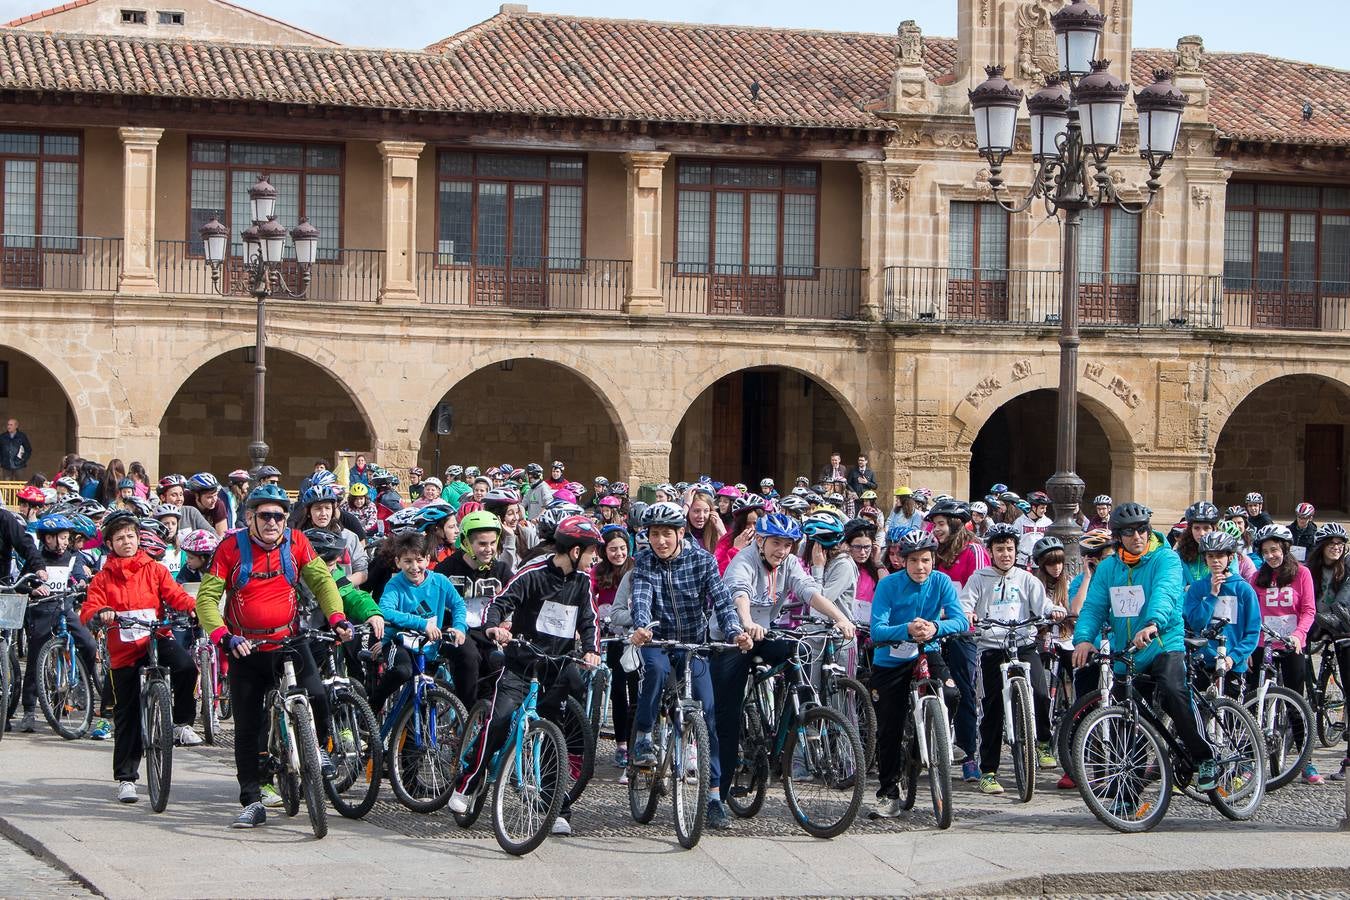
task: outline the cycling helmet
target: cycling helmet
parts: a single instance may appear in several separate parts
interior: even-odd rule
[[[761,537],[773,537],[784,538],[795,542],[803,537],[803,530],[796,520],[782,513],[771,513],[758,518],[755,526],[756,534]]]
[[[572,480],[565,485],[565,489],[572,493],[576,497],[581,497],[586,492],[586,488],[580,483]]]
[[[34,505],[45,505],[46,499],[42,489],[28,484],[17,493],[17,500]]]
[[[899,553],[903,557],[916,552],[927,550],[936,552],[938,548],[938,543],[929,532],[919,529],[914,529],[907,534],[899,541]]]
[[[1020,501],[1021,497],[1017,493],[1006,490],[999,493],[998,498],[1000,500],[1006,504],[1009,503],[1014,504]]]
[[[1009,523],[995,523],[990,526],[985,535],[984,540],[986,546],[990,546],[997,541],[1010,539],[1018,544],[1022,535],[1019,528]]]
[[[825,499],[819,492],[809,491],[804,497],[811,506],[817,506],[825,504]]]
[[[1202,536],[1198,542],[1200,553],[1217,553],[1221,552],[1232,553],[1236,552],[1238,548],[1237,538],[1224,530],[1215,530]]]
[[[218,479],[212,474],[208,472],[204,472],[195,474],[189,478],[186,486],[193,491],[209,491],[218,489],[220,486]]]
[[[157,534],[163,539],[167,541],[169,533],[168,526],[158,519],[146,516],[142,516],[138,521],[138,527],[141,532],[151,532]]]
[[[801,528],[804,535],[825,548],[830,548],[839,544],[844,539],[844,530],[843,523],[839,517],[827,511],[820,511],[807,516],[803,519]]]
[[[1315,507],[1311,504],[1306,502],[1302,502],[1296,505],[1295,513],[1296,517],[1311,518],[1315,515]]]
[[[438,494],[443,489],[444,485],[440,479],[433,476],[422,480],[419,486],[424,489],[426,485],[431,484],[435,486]]]
[[[152,517],[157,520],[162,518],[169,517],[177,518],[181,521],[183,515],[181,507],[173,504],[161,503],[153,509]]]
[[[301,505],[307,510],[316,503],[327,502],[338,503],[340,495],[336,486],[331,484],[313,485],[305,491],[301,498]]]
[[[877,526],[872,520],[858,517],[848,520],[844,525],[844,540],[851,541],[855,537],[861,534],[865,534],[870,538],[875,538],[877,530]]]
[[[179,537],[178,542],[181,549],[186,552],[205,557],[210,557],[215,551],[219,544],[219,540],[215,533],[208,530],[196,529],[187,532]]]
[[[80,534],[88,540],[95,539],[97,532],[97,527],[93,521],[88,517],[79,513],[75,513],[69,516],[74,532]]]
[[[791,490],[791,495],[802,497],[804,498],[811,493],[809,487],[802,485],[798,485]]]
[[[1350,535],[1343,526],[1338,523],[1327,523],[1318,528],[1315,535],[1315,543],[1320,544],[1332,539],[1339,539],[1350,544]]]
[[[1220,523],[1219,529],[1227,533],[1232,535],[1236,538],[1241,539],[1245,533],[1245,529],[1234,521],[1229,519]]]
[[[610,495],[604,497],[599,500],[597,505],[601,507],[618,508],[622,508],[622,500],[618,497]]]
[[[933,505],[936,505],[954,499],[951,495],[943,493],[934,496],[931,501]]]
[[[365,483],[357,482],[351,485],[348,491],[348,495],[352,498],[361,497],[369,497],[369,488]]]
[[[1153,512],[1147,507],[1135,502],[1126,502],[1115,507],[1110,516],[1109,523],[1110,529],[1114,532],[1130,526],[1149,526]]]
[[[478,467],[474,466],[469,466],[465,468],[464,473],[463,473],[466,479],[471,479],[479,477],[482,473]]]
[[[554,491],[554,499],[570,504],[576,505],[577,497],[570,491],[564,488]]]
[[[626,498],[629,493],[629,487],[627,482],[617,480],[610,483],[608,490],[609,495],[621,498]]]
[[[627,527],[621,524],[613,523],[601,527],[600,530],[603,542],[607,545],[610,540],[616,535],[621,535],[625,539],[630,555],[634,552],[635,546],[633,537]]]
[[[136,513],[140,517],[152,517],[154,506],[147,499],[139,497],[133,497],[128,500]]]
[[[248,495],[245,501],[246,509],[252,510],[263,504],[280,504],[284,510],[289,510],[291,505],[288,495],[278,485],[265,484],[253,489]]]
[[[332,485],[336,487],[337,481],[336,475],[333,472],[326,470],[322,470],[315,473],[310,479],[310,488]]]
[[[132,478],[127,477],[122,479],[118,483],[118,491],[135,489],[136,483]]]
[[[157,486],[157,492],[162,494],[168,489],[176,486],[186,488],[187,484],[187,480],[182,474],[170,474],[161,478]]]
[[[550,510],[562,507],[569,508],[580,508],[577,504],[565,498],[561,498],[556,495],[545,504],[545,510]]]
[[[643,511],[641,519],[642,528],[661,527],[679,528],[686,526],[687,520],[685,511],[676,503],[667,501],[652,504]]]
[[[1082,552],[1089,555],[1096,555],[1109,547],[1114,546],[1116,542],[1108,531],[1099,529],[1087,532],[1080,538],[1079,545]]]
[[[1225,513],[1229,517],[1240,517],[1246,520],[1247,514],[1245,507],[1239,505],[1229,506]]]
[[[138,526],[138,518],[132,511],[117,509],[108,513],[101,523],[103,534],[105,541],[116,531],[129,526],[134,527]]]
[[[42,491],[45,503],[50,504],[55,503],[57,499],[57,493],[55,489],[50,487],[43,487]]]
[[[732,485],[725,485],[717,489],[716,494],[719,497],[729,497],[734,500],[740,496],[740,492]]]
[[[94,518],[101,515],[105,515],[107,511],[103,505],[96,500],[91,498],[83,498],[75,502],[77,511],[89,517]]]
[[[56,487],[64,487],[69,491],[75,493],[79,493],[79,484],[75,479],[68,476],[64,476],[58,479],[52,484]]]
[[[433,529],[440,526],[453,515],[453,509],[447,504],[429,504],[420,508],[413,507],[417,511],[413,519],[414,525],[418,530],[425,531]]]
[[[425,473],[424,469],[418,466],[414,466],[409,469],[409,474],[410,480],[414,483],[418,483],[422,480]],[[313,476],[314,480],[319,480],[325,473],[322,471]]]
[[[914,493],[915,498],[923,502],[929,502],[932,498],[932,490],[925,488],[918,488]]]
[[[733,513],[744,513],[752,511],[763,511],[766,507],[766,502],[763,497],[756,494],[751,493],[740,497],[733,502]]]
[[[1198,501],[1188,507],[1183,517],[1187,524],[1207,524],[1216,525],[1220,518],[1220,512],[1217,506],[1208,501]]]
[[[1018,500],[1015,505],[1018,509],[1018,510],[1024,514],[1030,514],[1032,508],[1030,502],[1023,500]]]
[[[829,492],[824,498],[827,504],[837,509],[841,509],[844,503],[844,495],[838,492]]]
[[[984,501],[975,501],[969,504],[969,510],[972,515],[979,514],[987,516],[989,511],[988,506]]]
[[[503,529],[500,519],[492,513],[485,510],[477,510],[464,517],[460,522],[460,533],[457,546],[464,550],[469,550],[469,536],[473,531],[490,530],[500,534]]]
[[[484,508],[493,507],[500,507],[504,510],[508,506],[519,504],[521,500],[519,493],[514,488],[504,487],[489,489],[481,502]]]
[[[886,541],[888,545],[898,545],[905,535],[909,534],[913,529],[911,525],[904,524],[889,527],[886,532]]]
[[[561,520],[557,525],[554,532],[553,543],[559,551],[566,552],[573,548],[599,547],[603,546],[603,538],[596,524],[584,515],[572,515]]]
[[[925,517],[925,521],[931,521],[934,517],[939,515],[949,518],[956,518],[963,522],[969,522],[971,518],[971,509],[969,505],[963,502],[948,498],[934,504]]]
[[[559,503],[546,509],[536,518],[536,529],[541,542],[549,542],[553,540],[558,524],[566,518],[582,515],[584,511],[578,505],[571,503]]]
[[[1051,505],[1051,498],[1043,491],[1033,491],[1027,495],[1026,500],[1030,505]]]
[[[1001,483],[995,483],[989,490],[989,494],[998,495],[1009,491],[1009,487],[1005,484]]]
[[[383,467],[376,465],[370,466],[369,480],[371,484],[378,487],[382,483],[387,484],[396,482],[395,476]]]
[[[595,476],[593,479],[593,485],[599,488],[606,488],[609,486],[610,482],[608,478],[604,476]]]
[[[679,492],[676,488],[674,484],[667,482],[657,485],[655,490],[665,493],[667,497],[674,498],[679,496]]]
[[[1264,499],[1262,494],[1258,492],[1249,492],[1244,499],[1244,503],[1249,505],[1254,504],[1264,504]]]
[[[1047,554],[1056,550],[1064,551],[1064,544],[1059,538],[1047,535],[1037,540],[1033,546],[1031,555],[1034,562],[1039,563],[1040,559]]]
[[[544,472],[542,466],[536,463],[529,463],[526,467],[527,474],[532,475],[542,476]]]
[[[241,469],[237,469],[230,472],[227,476],[227,480],[233,483],[246,483],[251,480],[248,471]]]
[[[167,552],[167,545],[164,539],[159,535],[142,529],[138,533],[140,550],[146,553],[152,560],[159,561],[163,559]]]
[[[409,506],[391,513],[385,521],[385,526],[388,532],[395,535],[418,530],[417,519],[422,512],[421,508]]]
[[[628,511],[627,520],[630,531],[636,531],[641,525],[643,515],[649,504],[642,501],[635,501],[630,506]]]
[[[53,515],[49,514],[38,519],[27,528],[39,535],[58,533],[62,531],[75,531],[75,525],[66,515]]]
[[[791,494],[780,499],[777,505],[784,511],[800,515],[806,513],[810,506],[802,497]]]
[[[1095,497],[1093,501],[1093,506],[1102,505],[1112,506],[1115,504],[1109,495],[1102,494]]]
[[[273,466],[266,464],[255,469],[255,474],[258,479],[283,476],[280,470]],[[379,467],[372,467],[373,470]]]
[[[1258,529],[1253,537],[1253,545],[1259,549],[1265,540],[1278,540],[1286,544],[1291,544],[1293,539],[1291,531],[1286,526],[1279,524],[1270,524]]]

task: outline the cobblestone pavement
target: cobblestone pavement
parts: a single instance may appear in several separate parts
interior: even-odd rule
[[[62,870],[29,853],[23,847],[0,835],[0,898],[71,898],[96,896]]]

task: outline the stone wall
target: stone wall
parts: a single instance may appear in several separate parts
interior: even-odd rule
[[[6,393],[0,395],[0,430],[8,418],[16,418],[22,431],[28,435],[33,448],[33,459],[23,474],[30,476],[38,471],[52,479],[66,452],[74,452],[76,445],[75,421],[66,395],[59,384],[41,364],[27,355],[0,346],[0,365],[7,369]]]

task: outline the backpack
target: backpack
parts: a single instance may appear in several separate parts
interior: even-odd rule
[[[243,591],[251,578],[253,555],[248,529],[239,529],[233,533],[240,553],[240,562],[235,574],[234,591]],[[291,545],[292,530],[288,528],[284,531],[282,540],[279,546],[283,574],[290,586],[294,587],[298,580],[298,573]]]

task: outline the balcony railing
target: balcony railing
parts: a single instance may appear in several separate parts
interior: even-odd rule
[[[859,318],[864,269],[853,268],[795,267],[719,265],[666,262],[663,266],[663,289],[668,313],[725,316],[807,318],[831,320],[852,320]]]
[[[1059,325],[1061,309],[1061,272],[1050,270],[975,269],[934,267],[890,267],[885,270],[885,310],[889,322],[927,321],[980,324]],[[1219,276],[1145,273],[1084,273],[1080,274],[1079,315],[1081,324],[1092,326],[1147,327],[1220,327],[1222,323],[1222,286]]]
[[[324,258],[325,251],[320,250],[320,259],[311,267],[311,280],[306,299],[335,302],[373,303],[378,300],[381,286],[384,251],[342,248],[331,252],[330,258]],[[161,240],[156,244],[156,265],[160,291],[167,294],[214,295],[211,268],[200,251],[200,242]],[[250,297],[249,282],[242,257],[230,256],[221,267],[221,283],[229,296]],[[288,283],[297,287],[300,281],[298,268],[293,259],[294,247],[287,247],[288,258],[281,265]]]
[[[1332,331],[1350,330],[1350,281],[1315,281],[1303,279],[1226,277],[1224,281],[1223,317],[1226,327],[1259,330],[1281,329]]]
[[[542,310],[618,311],[622,309],[630,278],[631,264],[629,260],[586,258],[563,258],[467,257],[431,252],[418,252],[417,257],[417,289],[423,303],[434,305]]]
[[[121,238],[11,234],[5,234],[0,239],[0,289],[41,290],[83,292],[117,291],[121,271],[122,243]]]

